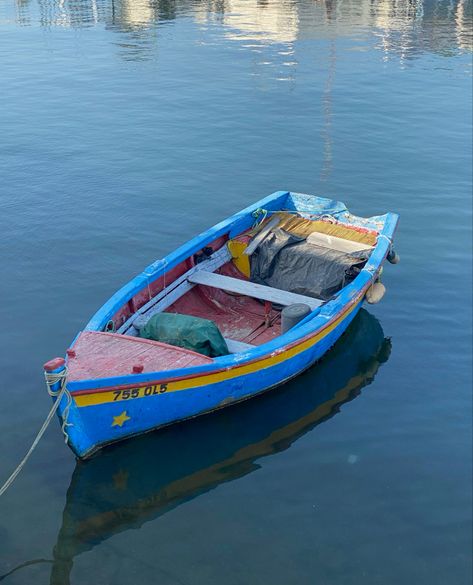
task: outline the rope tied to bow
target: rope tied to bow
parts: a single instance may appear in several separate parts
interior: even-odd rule
[[[252,217],[256,218],[255,219],[255,223],[254,221],[253,228],[259,227],[258,226],[262,223],[263,223],[266,218],[268,214],[268,210],[261,208],[257,208],[256,210],[252,212]]]
[[[65,443],[67,444],[69,437],[67,433],[67,427],[74,425],[68,422],[68,417],[72,402],[72,397],[67,387],[66,381],[67,377],[67,366],[61,371],[56,373],[44,371],[48,394],[52,397],[56,399],[53,406],[59,407],[60,398],[64,395],[66,396],[67,402],[62,414],[62,422],[61,429],[65,438]],[[57,390],[53,390],[53,387],[58,384]]]

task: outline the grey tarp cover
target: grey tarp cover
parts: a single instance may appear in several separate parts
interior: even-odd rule
[[[210,357],[215,357],[229,354],[227,345],[223,337],[216,324],[212,321],[187,315],[168,313],[158,313],[150,318],[148,322],[140,329],[139,336],[143,338],[150,339],[191,350]]]
[[[327,300],[352,280],[364,264],[369,255],[369,251],[350,253],[341,252],[313,244],[307,243],[305,239],[292,235],[277,227],[268,235],[251,256],[251,281],[287,291]]]

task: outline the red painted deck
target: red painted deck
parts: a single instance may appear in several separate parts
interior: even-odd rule
[[[142,367],[144,372],[162,371],[211,363],[213,359],[191,351],[150,340],[110,333],[86,331],[81,333],[73,348],[75,355],[70,355],[68,361],[68,380],[74,380],[93,379],[97,378],[132,374],[134,366]]]
[[[280,312],[273,309],[270,312],[270,328],[265,325],[265,304],[250,297],[228,293],[222,290],[198,285],[183,296],[167,309],[166,312],[180,313],[208,319],[215,322],[224,337],[256,345],[260,345],[280,335],[281,331],[280,322]],[[218,272],[225,275],[247,280],[230,261],[222,267]]]
[[[154,341],[126,335],[93,331],[85,331],[80,334],[68,359],[68,379],[73,380],[92,379],[132,374],[135,367],[136,373],[145,372],[164,371],[212,363],[211,358],[185,349]],[[271,308],[269,315],[269,327],[267,323],[266,309],[264,303],[250,297],[228,293],[222,290],[198,285],[170,306],[167,311],[200,317],[214,321],[219,328],[224,337],[256,345],[264,343],[280,335],[280,312]],[[230,261],[220,269],[219,273],[238,278],[246,279]],[[127,311],[133,308],[127,303]],[[185,270],[185,265],[178,270]]]

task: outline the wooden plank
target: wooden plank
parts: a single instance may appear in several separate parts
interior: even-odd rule
[[[231,292],[269,301],[273,303],[285,306],[297,303],[305,303],[313,310],[322,304],[322,301],[306,296],[281,290],[247,281],[205,271],[199,271],[189,276],[188,280],[193,284],[203,285],[225,290]]]
[[[148,320],[155,314],[162,312],[175,302],[177,300],[192,289],[194,285],[186,281],[174,288],[173,288],[171,292],[142,315]],[[137,330],[132,323],[126,334],[131,336],[137,335]],[[133,322],[139,316],[135,313],[132,318]]]
[[[251,255],[258,247],[264,240],[269,234],[271,230],[279,224],[280,220],[280,216],[275,215],[271,219],[254,237],[244,251],[244,255]]]
[[[350,253],[360,251],[373,249],[373,246],[363,243],[353,241],[319,232],[312,232],[307,238],[307,243],[316,245],[341,252]]]
[[[228,338],[224,338],[230,353],[238,353],[242,352],[247,351],[257,346],[250,344],[246,343],[236,340]]]
[[[135,365],[142,365],[144,372],[162,371],[211,363],[213,359],[179,347],[150,340],[125,336],[117,334],[91,331],[84,331],[79,336],[74,346],[75,355],[69,358],[68,365],[68,379],[74,380],[131,374]]]
[[[207,259],[193,267],[172,282],[134,313],[117,331],[116,333],[136,335],[136,330],[127,331],[132,327],[133,321],[140,315],[145,315],[150,316],[165,309],[191,289],[194,285],[189,285],[187,281],[188,276],[199,270],[216,270],[232,259],[231,254],[226,245],[215,252]]]

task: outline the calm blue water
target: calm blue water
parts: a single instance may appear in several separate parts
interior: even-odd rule
[[[23,456],[50,407],[41,372],[42,362],[61,353],[98,306],[131,276],[196,233],[272,191],[282,189],[319,194],[343,200],[354,214],[369,215],[392,210],[402,214],[396,244],[402,264],[386,267],[384,280],[389,292],[381,304],[360,315],[349,332],[326,360],[292,383],[259,400],[107,450],[90,463],[77,465],[54,422],[17,482],[0,501],[0,572],[6,584],[315,585],[468,585],[471,581],[471,451],[472,1],[211,0],[1,0],[0,5],[0,225],[2,326],[0,336],[0,484]]]

